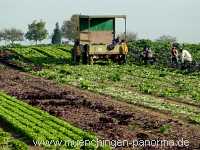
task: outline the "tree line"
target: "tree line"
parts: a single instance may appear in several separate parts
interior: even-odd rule
[[[43,21],[38,21],[34,20],[31,24],[28,25],[28,30],[25,34],[22,30],[14,28],[6,29],[1,30],[0,33],[0,41],[11,42],[11,44],[14,44],[14,42],[21,41],[23,41],[25,38],[31,41],[35,41],[36,45],[38,42],[39,41],[41,41],[47,38],[48,34],[48,32],[46,28],[45,27],[46,23]]]
[[[46,23],[43,21],[42,20],[38,21],[34,20],[31,24],[28,24],[28,30],[25,34],[22,30],[14,28],[6,29],[4,29],[0,30],[0,41],[5,41],[5,44],[9,42],[9,43],[13,44],[16,42],[22,41],[25,39],[29,40],[30,41],[34,41],[37,45],[37,43],[43,41],[41,40],[47,39],[48,35],[49,35],[47,30],[45,26],[46,26]],[[54,44],[61,44],[61,40],[63,36],[65,33],[62,32],[61,28],[60,28],[58,23],[56,23],[55,28],[52,35],[51,36],[51,43]],[[64,25],[63,27],[62,25],[62,29],[65,29]]]
[[[14,28],[0,30],[0,41],[5,41],[5,43],[9,42],[9,43],[13,44],[16,42],[22,41],[25,39],[26,39],[30,41],[34,41],[36,44],[47,38],[49,34],[46,28],[46,22],[45,22],[41,20],[39,21],[35,20],[30,24],[28,24],[28,30],[25,34],[22,30]],[[61,27],[60,27],[58,21],[55,25],[55,27],[51,36],[51,43],[54,44],[61,44],[62,38],[67,38],[65,39],[73,40],[77,38],[78,36],[76,20],[75,15],[73,15],[70,20],[65,20],[63,23]],[[176,38],[171,36],[165,35],[164,35],[157,39],[159,41],[164,41],[175,42],[176,40]],[[127,34],[127,38],[128,42],[132,41],[136,41],[138,38],[136,33],[132,32],[128,32]],[[122,34],[118,35],[119,37],[123,38],[124,36],[123,32]]]
[[[14,44],[15,42],[19,42],[24,40],[26,39],[30,41],[34,41],[36,44],[47,38],[49,34],[46,28],[46,22],[45,22],[41,20],[39,21],[35,20],[30,24],[28,24],[28,30],[25,34],[22,30],[14,28],[0,30],[0,41],[5,41],[5,43],[9,43]],[[58,21],[55,25],[55,27],[53,31],[53,34],[50,35],[52,44],[61,44],[62,40],[62,38],[66,38],[70,40],[76,39],[78,35],[76,22],[75,15],[73,15],[70,20],[66,20],[64,21],[62,26],[60,28]]]

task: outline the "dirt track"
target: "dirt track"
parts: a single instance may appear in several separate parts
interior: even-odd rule
[[[132,141],[134,139],[158,139],[173,140],[184,139],[190,141],[190,147],[181,149],[200,149],[200,127],[185,123],[170,117],[169,116],[131,105],[114,100],[110,98],[78,89],[74,87],[66,86],[60,86],[51,81],[29,75],[12,69],[0,69],[0,90],[3,90],[16,97],[25,101],[34,106],[38,106],[51,114],[62,118],[78,127],[94,132],[102,138],[111,140],[115,140],[119,139]],[[161,134],[160,131],[160,127],[167,124],[171,126],[169,133]],[[165,149],[180,149],[180,147],[169,147]],[[157,148],[147,147],[143,149],[155,149]]]

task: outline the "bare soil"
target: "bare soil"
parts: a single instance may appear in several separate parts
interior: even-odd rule
[[[190,147],[152,147],[152,146],[140,148],[141,149],[165,149],[169,150],[188,149],[200,149],[200,126],[187,123],[174,118],[170,115],[153,111],[148,109],[117,101],[109,97],[96,94],[69,86],[61,86],[51,81],[41,78],[32,76],[32,75],[14,70],[15,69],[5,68],[0,68],[0,90],[2,90],[13,96],[26,102],[33,106],[37,106],[53,115],[63,119],[72,124],[87,131],[94,132],[102,139],[111,140],[125,140],[132,141],[133,139],[138,140],[159,140],[163,139],[168,140],[181,140],[182,138],[190,142]],[[169,125],[170,129],[165,133],[161,133],[160,130],[163,125]],[[118,147],[115,149],[132,149],[131,145],[128,147]]]

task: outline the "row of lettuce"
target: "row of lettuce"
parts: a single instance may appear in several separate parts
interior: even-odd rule
[[[14,58],[15,56],[14,60],[20,60],[24,62],[25,63],[33,63],[34,65],[38,65],[43,66],[51,64],[59,64],[68,63],[72,60],[70,60],[71,56],[70,50],[71,48],[70,46],[66,46],[62,45],[64,46],[43,46],[45,47],[37,46],[32,46],[21,48],[11,48],[10,50],[15,53]]]
[[[80,129],[75,127],[64,121],[48,114],[48,113],[42,111],[12,97],[9,96],[2,92],[0,92],[0,118],[10,127],[16,132],[24,136],[28,140],[35,144],[34,146],[42,146],[48,149],[97,149],[96,141],[97,137],[95,135],[86,132]],[[106,146],[100,148],[104,149],[110,149]]]

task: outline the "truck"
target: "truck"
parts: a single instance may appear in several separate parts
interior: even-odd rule
[[[80,42],[82,49],[81,47],[82,57],[82,62],[87,64],[88,63],[93,64],[96,60],[103,59],[107,59],[105,60],[111,59],[120,63],[125,62],[127,53],[128,52],[128,48],[126,44],[126,26],[127,22],[126,15],[110,15],[102,16],[100,15],[96,16],[80,15],[76,15],[78,38]],[[120,39],[121,41],[114,42],[116,39],[119,40],[119,38],[116,35],[116,19],[119,19],[118,18],[122,19],[124,23],[124,34],[123,39]]]

